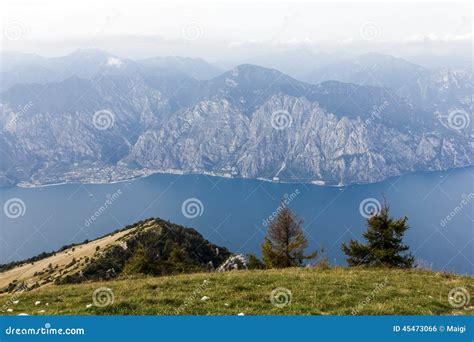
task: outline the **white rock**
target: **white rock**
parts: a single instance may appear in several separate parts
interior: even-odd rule
[[[224,306],[228,307],[229,305],[229,303],[224,303]]]
[[[228,258],[217,270],[219,272],[224,272],[234,270],[243,269],[247,269],[248,267],[247,266],[248,262],[244,255],[240,254],[236,254],[238,255],[233,255]]]
[[[87,303],[86,308],[90,308],[94,305],[91,304],[88,304]]]
[[[207,296],[203,296],[201,299],[201,301],[206,301],[210,299],[211,298]]]
[[[16,301],[11,302],[16,305],[17,304],[19,303],[19,300],[14,300]]]
[[[13,312],[13,309],[9,308],[8,310],[7,308],[7,312]]]
[[[241,313],[238,314],[238,316],[245,316],[245,314],[241,312]]]
[[[21,313],[16,316],[29,316],[29,315],[25,313]]]
[[[36,307],[38,305],[41,304],[41,301],[36,301],[35,304]]]
[[[39,310],[38,313],[44,313],[46,311],[44,310]]]

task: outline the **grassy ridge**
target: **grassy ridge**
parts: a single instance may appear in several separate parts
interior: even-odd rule
[[[19,313],[53,315],[62,314],[97,315],[236,315],[240,313],[247,315],[349,315],[353,314],[366,315],[429,315],[474,314],[473,307],[468,304],[462,308],[455,308],[448,303],[448,293],[453,288],[462,287],[472,294],[474,289],[473,277],[413,270],[346,268],[339,267],[326,270],[311,268],[294,268],[281,270],[239,271],[223,273],[202,273],[162,277],[148,277],[123,279],[105,282],[94,282],[75,285],[49,285],[38,289],[17,294],[4,294],[0,296],[2,315]],[[102,287],[110,288],[114,298],[113,303],[104,307],[92,305],[94,291]],[[272,291],[277,288],[285,288],[291,291],[291,304],[277,308],[270,300]],[[111,293],[106,291],[103,299]],[[12,300],[18,300],[18,304],[13,304]],[[204,296],[210,298],[202,300]]]

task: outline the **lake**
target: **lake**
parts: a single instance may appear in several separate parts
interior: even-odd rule
[[[376,184],[354,185],[339,188],[305,184],[270,183],[265,181],[193,175],[156,174],[148,177],[114,184],[67,184],[34,188],[0,188],[0,197],[2,205],[0,239],[0,262],[4,263],[33,256],[44,251],[52,251],[66,244],[95,238],[145,218],[158,217],[196,229],[206,238],[216,244],[225,246],[235,253],[258,253],[266,230],[266,221],[285,198],[289,207],[305,220],[304,227],[310,246],[308,251],[323,246],[327,257],[334,264],[345,264],[345,259],[340,247],[342,242],[360,238],[365,228],[365,217],[386,198],[390,204],[392,216],[407,216],[410,227],[405,239],[415,256],[428,268],[473,274],[474,167],[443,172],[415,173],[393,178]]]

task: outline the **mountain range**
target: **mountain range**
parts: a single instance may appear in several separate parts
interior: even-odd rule
[[[135,61],[120,58],[102,51],[81,50],[67,56],[54,58],[9,53],[3,58],[1,77],[0,146],[0,186],[19,185],[28,186],[64,182],[110,182],[158,172],[190,172],[239,177],[339,185],[374,182],[409,172],[441,170],[472,165],[474,160],[473,130],[471,124],[473,79],[471,70],[451,69],[430,70],[395,57],[375,54],[344,58],[331,62],[321,56],[320,68],[310,67],[309,58],[305,59],[307,72],[300,68],[298,74],[308,82],[298,80],[275,69],[249,64],[239,65],[225,72],[202,60],[182,57],[154,58]]]

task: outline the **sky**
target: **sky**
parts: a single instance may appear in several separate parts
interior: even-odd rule
[[[406,54],[437,53],[472,53],[472,30],[473,26],[471,1],[415,1],[401,0],[394,2],[380,0],[363,2],[251,0],[196,1],[188,0],[158,1],[144,0],[90,0],[72,1],[50,0],[2,0],[0,4],[1,20],[3,31],[1,49],[35,53],[47,56],[63,55],[79,48],[103,48],[124,57],[139,58],[160,55],[181,55],[205,58],[209,60],[229,59],[275,51],[294,49],[309,49],[313,51],[344,50],[358,51],[373,50],[390,53],[402,50]]]

